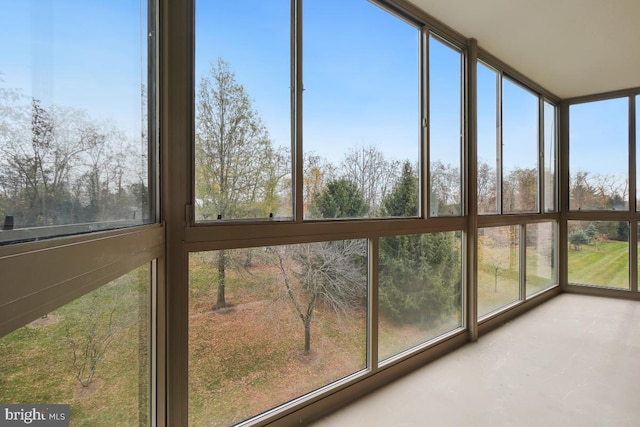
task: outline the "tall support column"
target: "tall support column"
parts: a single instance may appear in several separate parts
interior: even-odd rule
[[[467,108],[465,118],[466,124],[465,129],[467,137],[464,147],[465,156],[464,161],[467,172],[465,193],[467,201],[466,208],[467,221],[466,238],[466,259],[466,325],[469,331],[471,341],[476,341],[478,337],[478,319],[477,264],[477,230],[478,224],[477,217],[478,213],[477,198],[477,61],[478,53],[477,40],[470,38],[466,61],[466,76],[465,95]]]
[[[559,131],[559,160],[560,158],[558,174],[560,178],[558,192],[559,210],[560,214],[558,244],[559,246],[557,251],[559,283],[562,291],[566,291],[568,283],[568,226],[567,221],[569,206],[569,105],[565,102],[560,103],[560,119],[558,123]]]
[[[194,53],[194,0],[161,0],[161,27],[160,86],[161,90],[160,109],[161,125],[160,129],[161,185],[161,219],[166,225],[166,247],[165,256],[160,263],[161,273],[166,283],[166,291],[160,309],[165,312],[166,330],[166,384],[158,386],[166,386],[166,422],[161,425],[180,426],[188,425],[188,255],[184,249],[185,229],[193,219],[190,207],[192,196],[192,178],[193,105],[194,83],[193,67]]]
[[[636,213],[637,199],[637,155],[637,148],[636,144],[637,138],[637,124],[636,120],[637,114],[635,96],[629,96],[629,209],[631,214]],[[629,261],[630,271],[630,289],[634,292],[638,292],[638,232],[637,221],[632,220],[629,225],[630,263]]]

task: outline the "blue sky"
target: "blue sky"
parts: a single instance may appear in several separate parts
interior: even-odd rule
[[[570,110],[570,174],[579,170],[588,171],[592,174],[601,174],[626,175],[628,170],[628,145],[629,141],[628,128],[628,97],[609,100],[571,105]]]
[[[364,145],[375,145],[390,158],[417,160],[419,151],[418,29],[365,0],[307,0],[304,4],[304,91],[303,111],[305,148],[338,162],[349,149]],[[92,117],[114,121],[131,135],[138,135],[140,127],[140,86],[146,81],[146,28],[140,28],[141,18],[146,12],[144,2],[125,0],[0,0],[0,78],[4,87],[20,88],[25,95],[39,98],[46,104],[58,104],[87,110]],[[196,85],[219,56],[227,61],[253,100],[275,144],[290,146],[290,5],[288,0],[239,0],[211,1],[197,0],[196,5]],[[457,164],[459,157],[459,52],[433,39],[430,44],[431,114],[432,159]],[[591,106],[576,106],[571,128],[573,166],[604,173],[620,173],[601,158],[626,156],[626,117],[621,108],[608,108],[605,102]],[[504,116],[505,164],[531,167],[535,162],[535,97],[519,87],[508,84],[504,87],[506,112]],[[483,109],[482,100],[496,93],[489,74],[479,67],[479,123],[480,153],[495,153],[495,127],[490,104]],[[586,151],[597,155],[582,156]]]
[[[146,52],[145,40],[146,28],[141,29],[140,21],[141,12],[146,15],[146,5],[130,0],[87,1],[73,0],[0,0],[0,78],[4,80],[3,87],[19,88],[25,96],[39,98],[45,106],[53,104],[86,110],[93,118],[113,121],[133,138],[139,137],[141,124],[141,84],[146,82],[146,58],[141,54]]]
[[[367,1],[359,0],[343,0],[321,1],[306,1],[303,8],[303,79],[305,91],[303,100],[304,148],[338,163],[351,148],[374,145],[384,152],[388,159],[417,161],[419,156],[420,109],[419,88],[419,29]],[[243,84],[268,127],[275,144],[290,145],[289,64],[290,45],[288,27],[290,8],[288,0],[271,1],[267,7],[262,0],[250,0],[241,2],[226,2],[222,8],[200,0],[196,7],[196,75],[200,77],[208,72],[209,64],[219,56],[230,63],[239,82]],[[438,41],[431,41],[431,55],[441,66],[430,69],[433,82],[432,133],[433,158],[457,165],[460,157],[460,86],[460,53]]]
[[[349,147],[361,145],[376,145],[392,158],[418,157],[418,31],[368,2],[360,0],[309,1],[304,4],[303,35],[304,39],[303,68],[304,95],[303,104],[304,148],[339,162]],[[225,2],[223,7],[202,0],[196,3],[196,79],[207,73],[210,63],[221,57],[229,62],[239,82],[244,85],[267,126],[275,143],[286,146],[290,145],[290,42],[289,23],[290,6],[287,0],[268,1],[251,0],[240,2]]]

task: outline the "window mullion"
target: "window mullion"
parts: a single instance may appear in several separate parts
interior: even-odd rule
[[[629,96],[629,186],[628,184],[629,192],[629,212],[637,212],[637,167],[636,126],[637,126],[636,119],[636,105],[634,96]]]
[[[635,97],[630,95],[629,100],[629,209],[630,213],[637,212],[637,148],[636,144],[637,138],[637,124],[636,119],[637,115]],[[629,253],[630,281],[630,288],[633,293],[638,291],[638,221],[630,221],[629,226],[629,239],[630,249]]]
[[[545,195],[545,187],[544,183],[546,178],[544,167],[546,157],[544,139],[545,128],[544,107],[544,99],[540,96],[538,99],[539,106],[538,111],[538,145],[539,149],[538,164],[538,176],[537,180],[538,196],[538,200],[537,213],[544,213]]]
[[[519,297],[520,301],[524,301],[526,298],[526,279],[527,275],[526,266],[527,254],[526,247],[527,235],[526,231],[527,227],[525,223],[520,225],[519,242],[519,260],[520,264],[519,285]]]
[[[372,372],[376,372],[379,368],[379,354],[378,356],[379,343],[378,329],[379,321],[379,238],[374,238],[369,240],[368,269],[368,297],[369,301],[368,330],[367,367]]]
[[[294,185],[292,191],[293,200],[294,218],[296,222],[302,222],[304,215],[304,207],[303,196],[304,192],[303,183],[304,163],[303,140],[303,93],[304,89],[303,80],[303,52],[302,41],[303,37],[302,0],[292,0],[291,5],[292,9],[291,16],[291,99],[292,131],[293,169]]]
[[[421,112],[420,135],[420,163],[419,167],[420,183],[420,209],[419,216],[427,219],[430,215],[430,188],[431,184],[430,177],[430,110],[429,69],[429,32],[427,28],[423,27],[420,33],[419,53],[420,73]]]
[[[496,206],[498,214],[503,215],[503,204],[502,200],[503,192],[503,167],[502,160],[503,142],[502,109],[503,105],[502,100],[502,91],[503,73],[499,71],[496,75],[497,82],[496,83],[496,129],[497,127],[496,136],[496,181],[497,179],[496,188]]]

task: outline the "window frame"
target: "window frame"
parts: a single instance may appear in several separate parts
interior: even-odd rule
[[[162,356],[164,343],[162,332],[166,318],[162,305],[165,283],[162,268],[165,262],[165,226],[161,217],[160,192],[161,187],[159,118],[160,66],[160,26],[159,11],[164,0],[148,0],[147,75],[148,146],[148,166],[149,222],[128,227],[84,232],[65,236],[41,236],[27,241],[0,245],[0,269],[3,273],[3,284],[9,284],[0,287],[0,337],[5,335],[54,310],[146,264],[150,264],[149,338],[150,348],[149,362],[150,370],[149,396],[150,408],[149,420],[151,425],[165,424],[163,390],[165,382],[162,372],[167,362]]]
[[[604,296],[621,296],[625,298],[639,299],[638,272],[640,261],[638,257],[638,234],[640,214],[636,207],[638,202],[637,198],[638,148],[636,114],[636,100],[640,93],[640,88],[631,89],[567,99],[563,101],[560,110],[563,121],[560,138],[563,143],[561,163],[562,167],[561,172],[562,188],[565,192],[561,200],[561,210],[564,218],[563,225],[564,229],[561,233],[561,245],[559,250],[563,252],[561,260],[563,287],[564,291]],[[569,176],[570,136],[569,132],[570,122],[570,105],[616,99],[627,98],[628,102],[627,116],[628,122],[628,176],[629,192],[628,209],[622,210],[569,210],[569,189],[570,183]],[[569,282],[568,277],[568,225],[569,221],[602,221],[625,222],[629,223],[629,236],[628,240],[629,250],[629,289],[624,289],[603,287]]]
[[[193,204],[193,73],[194,0],[157,0],[154,15],[159,32],[154,47],[160,54],[154,70],[157,80],[151,89],[159,98],[149,103],[150,112],[159,119],[153,125],[159,143],[150,148],[155,169],[148,188],[154,194],[157,223],[134,227],[0,247],[0,271],[10,272],[20,293],[11,295],[0,292],[0,335],[146,263],[152,262],[152,425],[185,425],[187,408],[188,384],[185,373],[188,372],[188,253],[220,249],[364,238],[370,243],[368,369],[245,422],[246,425],[313,420],[329,409],[338,408],[345,400],[385,384],[447,352],[471,341],[509,319],[559,294],[561,285],[563,290],[573,291],[575,287],[567,285],[566,231],[568,219],[627,218],[630,224],[631,291],[637,292],[638,213],[568,213],[566,151],[568,146],[568,104],[478,47],[476,40],[467,39],[422,11],[397,0],[372,0],[377,6],[420,28],[420,215],[417,217],[323,221],[302,220],[302,31],[300,17],[303,0],[292,0],[291,45],[292,104],[296,107],[291,119],[294,145],[294,218],[290,221],[236,221],[223,223],[195,223]],[[475,71],[477,59],[498,73],[498,78],[507,75],[537,95],[542,104],[547,101],[556,107],[556,209],[546,213],[539,174],[539,212],[502,214],[501,188],[498,188],[499,206],[498,214],[478,215],[473,205],[476,189]],[[381,363],[377,363],[378,269],[379,238],[400,235],[447,231],[462,232],[463,286],[462,327]],[[526,297],[521,278],[521,299],[480,319],[477,318],[477,230],[482,227],[513,225],[526,230],[526,224],[553,222],[556,234],[558,268],[555,269],[558,284],[534,296]],[[431,33],[461,50],[464,86],[462,89],[462,216],[430,218],[428,132],[428,38]],[[42,266],[28,275],[21,273],[36,264]],[[539,143],[544,153],[543,132],[539,132]],[[638,97],[640,89],[624,92]],[[88,264],[80,265],[76,260],[88,258]],[[594,290],[600,294],[614,295],[607,290]],[[102,266],[101,261],[108,259],[109,265]],[[635,115],[631,126],[635,132]]]
[[[466,136],[468,132],[467,127],[468,120],[465,106],[468,95],[467,73],[466,66],[468,50],[430,28],[426,34],[425,48],[426,52],[424,56],[426,80],[424,95],[425,122],[424,143],[426,154],[425,170],[426,175],[423,181],[426,187],[425,195],[427,207],[422,216],[429,219],[465,216],[467,203],[467,161],[464,153],[467,140]],[[432,102],[430,88],[431,82],[430,67],[431,67],[430,44],[431,39],[454,51],[460,55],[459,71],[460,75],[460,97],[459,124],[460,136],[459,147],[460,151],[459,162],[460,178],[459,182],[460,204],[460,212],[456,214],[440,214],[432,212],[431,187],[431,118]]]
[[[560,225],[562,223],[561,212],[559,208],[552,212],[544,212],[544,199],[543,180],[539,169],[544,166],[541,161],[544,157],[544,135],[541,131],[544,120],[544,101],[556,107],[556,118],[560,114],[560,99],[489,53],[479,47],[475,64],[481,64],[496,73],[496,100],[497,154],[497,179],[498,185],[496,190],[497,206],[497,213],[477,214],[475,218],[474,231],[482,228],[513,225],[519,227],[520,262],[519,269],[519,299],[482,316],[478,316],[477,309],[475,314],[479,334],[485,333],[500,324],[500,319],[510,314],[520,313],[531,303],[536,303],[545,300],[560,292],[564,272],[556,268],[554,285],[535,295],[526,296],[526,249],[524,244],[526,237],[526,225],[531,224],[549,222],[553,223],[556,230],[561,230]],[[538,157],[536,170],[538,174],[537,183],[537,210],[533,212],[504,212],[502,200],[503,172],[502,157],[503,123],[502,81],[506,78],[515,85],[538,97],[537,118],[537,143]],[[556,259],[558,263],[566,256],[559,245],[559,232],[555,234]],[[477,269],[478,242],[476,237],[473,259],[475,266],[474,274]],[[556,139],[556,164],[559,164],[561,141]],[[560,195],[559,168],[556,173],[556,193]],[[473,189],[477,189],[474,175],[469,182]],[[555,132],[559,135],[560,129],[557,120]],[[477,290],[477,277],[474,277],[475,285]],[[477,162],[472,168],[477,170]],[[478,100],[474,98],[475,108]],[[475,142],[472,137],[470,143]]]
[[[466,42],[444,35],[421,19],[388,2],[373,1],[374,7],[380,7],[420,31],[420,99],[422,120],[420,165],[420,216],[405,218],[367,218],[328,220],[303,219],[301,185],[294,184],[294,218],[290,221],[249,220],[195,221],[193,205],[194,166],[193,131],[189,135],[190,147],[175,147],[177,157],[189,159],[187,168],[173,168],[179,182],[172,181],[169,197],[173,200],[185,200],[186,222],[183,226],[167,225],[175,228],[176,236],[173,240],[180,248],[173,248],[171,237],[167,242],[167,253],[172,251],[181,264],[174,267],[175,279],[188,284],[188,256],[193,252],[352,239],[366,239],[369,243],[368,283],[369,291],[368,314],[367,369],[280,406],[248,420],[242,424],[254,425],[298,416],[323,400],[338,404],[341,395],[367,384],[379,384],[386,376],[378,373],[400,372],[420,359],[431,358],[443,347],[456,346],[467,339],[467,325],[465,312],[468,308],[466,288],[467,275],[463,273],[462,326],[450,332],[415,347],[390,360],[378,361],[377,323],[378,317],[377,272],[379,237],[445,231],[461,232],[461,253],[465,253],[467,242],[465,235],[467,216],[428,218],[427,194],[428,160],[426,113],[428,109],[426,94],[428,86],[427,73],[428,36],[432,33],[460,51],[463,56],[461,64],[465,72],[461,81],[461,96],[466,99]],[[169,421],[176,424],[186,424],[188,385],[187,375],[178,375],[187,370],[188,348],[188,308],[186,304],[188,287],[173,287],[169,290],[170,300],[177,302],[169,308],[169,315],[176,319],[171,326],[168,345],[170,364],[169,381],[175,385],[168,390]],[[294,110],[292,120],[292,128],[294,151],[294,182],[302,183],[302,54],[301,11],[303,0],[292,0],[292,95]],[[191,91],[195,84],[192,71],[194,56],[193,50],[171,45],[177,58],[170,62],[175,69],[174,78],[186,79],[189,83],[181,82],[181,86]],[[195,113],[192,107],[188,110],[183,106],[170,115],[190,123],[182,131],[193,128]],[[466,136],[466,116],[463,102],[461,109],[462,131]],[[185,103],[184,94],[175,89],[171,93]],[[183,23],[193,25],[194,17],[182,16]],[[186,201],[184,195],[185,182],[191,187]],[[462,208],[465,213],[466,196],[463,185]],[[184,221],[185,216],[180,217],[176,209],[176,220]],[[185,27],[181,37],[190,37]],[[464,157],[465,137],[460,154]],[[187,7],[193,9],[193,0],[189,0]],[[467,175],[461,170],[463,182]],[[185,65],[178,69],[177,62]],[[467,266],[463,260],[463,272]]]
[[[566,101],[567,115],[566,125],[567,131],[567,165],[570,185],[571,140],[570,127],[571,106],[577,105],[618,100],[628,99],[627,119],[628,127],[627,154],[627,179],[629,187],[628,204],[628,209],[617,209],[613,208],[609,209],[571,209],[571,191],[570,187],[567,190],[567,196],[569,199],[567,210],[571,213],[580,212],[589,212],[593,213],[606,212],[614,212],[635,211],[634,206],[632,203],[636,197],[634,192],[632,195],[633,186],[635,186],[636,164],[635,156],[631,156],[635,151],[635,142],[632,135],[635,131],[635,119],[632,113],[635,109],[632,94],[620,94],[617,93],[609,95],[599,95],[583,97],[572,99]]]

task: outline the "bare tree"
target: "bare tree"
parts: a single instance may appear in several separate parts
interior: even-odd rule
[[[326,184],[335,178],[336,174],[335,166],[322,157],[314,153],[305,153],[304,160],[303,191],[304,212],[308,212],[309,207],[314,195],[319,193],[325,189]]]
[[[591,184],[589,174],[588,172],[580,171],[570,175],[570,207],[575,210],[590,209],[594,207],[595,190]]]
[[[396,161],[389,161],[385,159],[384,154],[376,147],[372,145],[368,146],[363,145],[356,148],[352,148],[346,155],[341,165],[342,177],[356,184],[359,190],[365,199],[370,208],[370,214],[375,216],[379,210],[381,202],[389,191],[398,174],[400,167],[400,163]]]
[[[101,362],[114,339],[115,334],[114,317],[115,307],[112,307],[107,313],[97,310],[85,313],[85,317],[80,325],[81,330],[73,331],[67,326],[65,332],[68,345],[71,347],[72,357],[72,365],[76,372],[76,378],[83,387],[88,387],[93,381],[98,364]]]
[[[597,206],[594,208],[605,209],[626,209],[628,206],[628,177],[624,178],[610,174],[597,174],[591,177],[592,186],[597,200]]]
[[[431,205],[432,214],[442,214],[453,215],[460,214],[461,210],[461,190],[462,186],[460,170],[456,167],[449,164],[445,164],[440,161],[431,162],[430,169]]]
[[[285,175],[279,172],[282,160],[273,149],[268,133],[243,86],[238,83],[227,62],[219,58],[217,63],[211,65],[210,75],[201,79],[196,101],[196,203],[197,215],[204,219],[240,219],[250,217],[269,216],[273,211],[276,201],[278,181]],[[218,290],[215,308],[226,307],[225,287],[228,258],[227,250],[219,250],[217,259],[218,279]]]
[[[482,162],[478,162],[477,175],[477,197],[478,213],[497,213],[497,178],[496,171],[488,163],[480,161]]]
[[[509,226],[507,227],[490,227],[484,228],[479,236],[478,246],[479,250],[481,263],[484,269],[488,270],[494,278],[494,292],[498,292],[499,277],[506,271],[517,269],[517,252],[519,236],[516,227]]]
[[[272,247],[268,249],[271,261],[278,269],[282,275],[285,292],[304,328],[304,354],[311,352],[311,326],[315,310],[320,303],[339,315],[347,315],[352,311],[361,309],[366,296],[365,242],[358,240],[334,242],[323,242],[290,246]]]
[[[516,167],[503,179],[502,188],[502,204],[505,212],[531,212],[535,211],[537,207],[538,183],[538,176],[537,169],[533,168],[522,168]]]
[[[626,209],[628,206],[628,177],[622,177],[609,174],[593,174],[583,171],[578,171],[570,176],[570,194],[571,208],[579,210],[586,209]]]
[[[32,99],[30,111],[30,126],[26,129],[26,121],[22,121],[24,127],[15,131],[2,145],[2,152],[4,159],[3,182],[11,187],[15,197],[14,201],[16,208],[21,214],[17,221],[24,225],[50,225],[68,222],[69,213],[65,208],[69,203],[70,185],[72,172],[79,163],[80,154],[87,149],[78,131],[84,121],[82,115],[73,110],[53,107],[45,109],[37,99]]]

